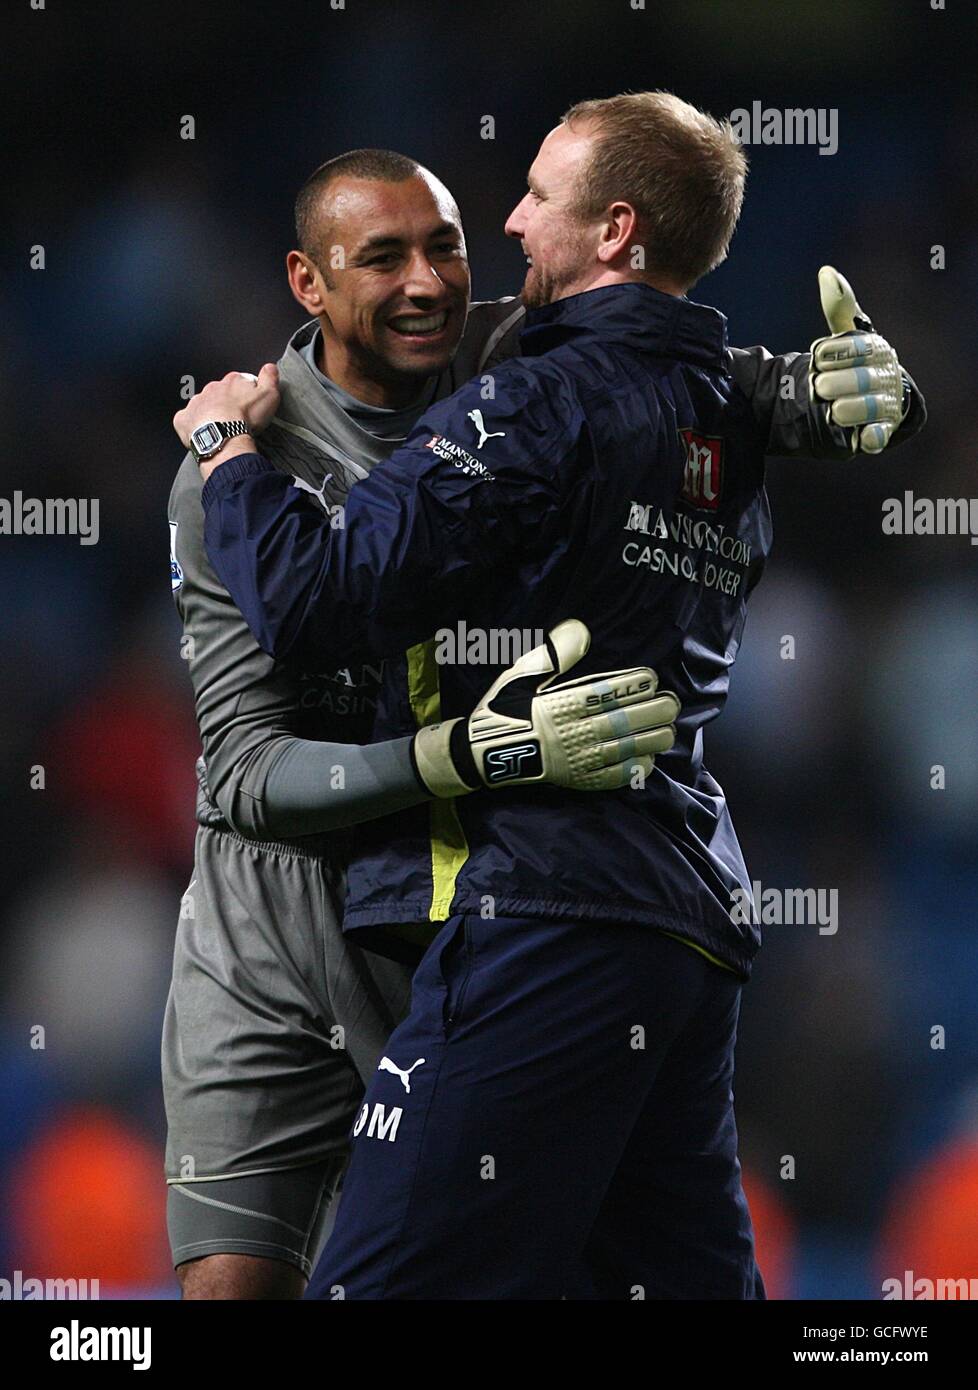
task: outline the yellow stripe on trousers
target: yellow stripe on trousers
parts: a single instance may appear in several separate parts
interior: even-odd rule
[[[458,875],[469,854],[469,848],[455,806],[455,799],[439,798],[429,804],[432,876],[432,898],[429,914],[430,921],[439,922],[448,918]],[[418,727],[440,722],[441,712],[438,666],[435,657],[435,643],[433,639],[407,650],[408,696]]]

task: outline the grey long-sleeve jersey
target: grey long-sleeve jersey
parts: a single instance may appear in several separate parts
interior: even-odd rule
[[[427,800],[410,762],[410,738],[367,745],[383,664],[317,672],[290,670],[261,652],[234,603],[213,572],[204,550],[200,471],[188,453],[170,494],[171,582],[184,630],[183,652],[189,665],[203,750],[198,766],[198,820],[203,824],[229,827],[249,839],[274,843],[325,835],[319,852],[342,846],[335,831]],[[362,430],[323,387],[302,352],[318,330],[314,319],[295,332],[280,360],[281,406],[261,439],[262,453],[315,497],[339,526],[348,489],[397,446]],[[731,350],[730,370],[768,431],[768,453],[784,457],[849,458],[848,433],[828,423],[826,407],[809,399],[808,353],[775,357],[758,347]],[[523,308],[516,299],[472,305],[456,357],[439,378],[434,396],[438,400],[517,351]],[[924,406],[910,379],[911,415],[918,419]]]
[[[288,670],[262,652],[210,565],[204,548],[200,474],[189,453],[175,478],[168,505],[171,545],[171,586],[183,626],[183,651],[190,671],[203,750],[198,766],[197,819],[204,825],[227,826],[250,839],[278,843],[320,835],[427,800],[410,760],[410,739],[366,745],[383,670],[382,663],[317,672]],[[317,321],[308,321],[293,336],[279,362],[281,402],[275,419],[262,436],[262,452],[317,498],[338,526],[350,487],[397,446],[362,430],[323,387],[302,352],[317,331]],[[456,356],[437,382],[435,398],[443,398],[497,359],[503,338],[512,354],[521,305],[509,300],[472,306]]]

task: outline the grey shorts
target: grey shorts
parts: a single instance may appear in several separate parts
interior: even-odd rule
[[[251,843],[231,832],[201,827],[197,834],[193,877],[181,905],[162,1043],[163,1090],[168,1124],[166,1176],[170,1189],[169,1219],[175,1264],[212,1253],[269,1254],[308,1269],[322,1235],[325,1213],[345,1161],[348,1135],[367,1080],[376,1067],[388,1036],[407,1010],[412,972],[407,966],[358,949],[344,937],[340,925],[341,877],[326,860],[288,847]],[[272,1177],[292,1170],[293,1181]]]

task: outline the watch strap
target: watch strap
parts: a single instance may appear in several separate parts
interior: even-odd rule
[[[244,420],[232,421],[209,421],[204,423],[191,433],[190,449],[198,463],[202,462],[211,457],[230,439],[250,433],[251,429],[250,425]],[[200,429],[209,428],[217,430],[221,439],[210,449],[202,453],[197,450],[194,443],[194,437]]]

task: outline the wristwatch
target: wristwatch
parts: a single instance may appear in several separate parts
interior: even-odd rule
[[[210,458],[221,449],[226,441],[251,432],[251,427],[243,420],[232,421],[207,422],[197,427],[190,435],[190,450],[198,464]]]

